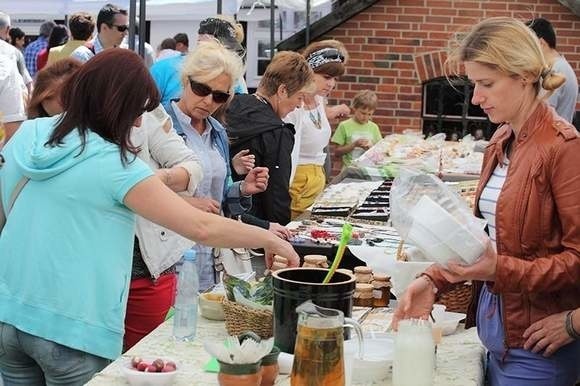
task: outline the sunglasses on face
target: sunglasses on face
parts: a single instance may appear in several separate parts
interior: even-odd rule
[[[202,83],[197,82],[189,78],[190,85],[192,92],[196,95],[200,97],[205,97],[211,94],[214,102],[221,104],[225,103],[229,98],[230,94],[222,91],[214,90],[208,86]]]
[[[118,31],[122,33],[123,32],[127,31],[129,28],[129,26],[127,25],[116,25],[114,24],[110,26],[113,27],[115,27],[117,30]]]

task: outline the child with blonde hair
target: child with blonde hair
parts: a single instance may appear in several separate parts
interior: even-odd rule
[[[338,156],[342,155],[343,168],[348,166],[382,138],[379,128],[371,119],[377,105],[378,101],[376,94],[370,90],[363,90],[354,97],[351,107],[353,111],[353,115],[350,119],[340,122],[330,142],[337,144],[335,151]]]

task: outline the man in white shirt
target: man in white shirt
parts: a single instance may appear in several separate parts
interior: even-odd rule
[[[536,18],[527,23],[530,28],[535,32],[539,39],[542,50],[546,59],[551,66],[553,71],[562,74],[566,77],[566,81],[562,86],[555,90],[548,100],[551,106],[553,106],[558,114],[567,121],[572,122],[574,117],[578,95],[578,81],[575,73],[573,69],[564,57],[556,49],[556,37],[554,29],[551,23],[547,20],[543,18]]]
[[[10,55],[14,56],[17,63],[17,67],[19,72],[23,79],[28,89],[28,93],[32,91],[32,78],[27,70],[25,61],[24,56],[21,51],[17,48],[10,45],[13,48],[5,47],[5,49],[14,51]],[[11,27],[11,23],[10,16],[0,11],[0,39],[4,41],[9,41],[9,31]]]
[[[4,137],[2,143],[6,143],[19,127],[22,121],[26,120],[25,104],[26,94],[26,88],[23,79],[18,70],[16,61],[13,55],[13,46],[0,39],[0,122],[3,126],[4,130]]]

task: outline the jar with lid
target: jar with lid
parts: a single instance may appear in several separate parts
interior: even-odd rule
[[[393,367],[393,386],[433,386],[435,359],[435,345],[433,339],[430,321],[411,319],[400,321],[398,331],[395,338],[395,345]]]
[[[353,297],[354,302],[354,306],[365,307],[373,307],[373,285],[366,283],[357,283],[355,289]]]
[[[390,289],[391,285],[390,281],[390,277],[383,273],[375,273],[373,276],[373,283],[372,281],[373,289],[373,307],[386,307],[389,305],[390,297]]]
[[[302,267],[307,268],[328,268],[328,266],[327,257],[323,255],[305,255],[304,258],[304,262]]]
[[[370,283],[372,280],[372,270],[370,267],[364,266],[358,266],[354,268],[354,271],[357,283]]]

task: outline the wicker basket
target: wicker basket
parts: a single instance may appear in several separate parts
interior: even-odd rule
[[[239,335],[248,331],[252,331],[264,339],[269,338],[273,336],[273,313],[269,310],[258,310],[250,308],[228,300],[225,297],[222,303],[224,311],[226,329],[229,335]]]
[[[471,301],[472,295],[472,285],[463,283],[459,283],[454,285],[448,290],[444,292],[439,295],[436,301],[438,304],[442,304],[446,306],[446,311],[462,313],[466,313],[468,307]]]

